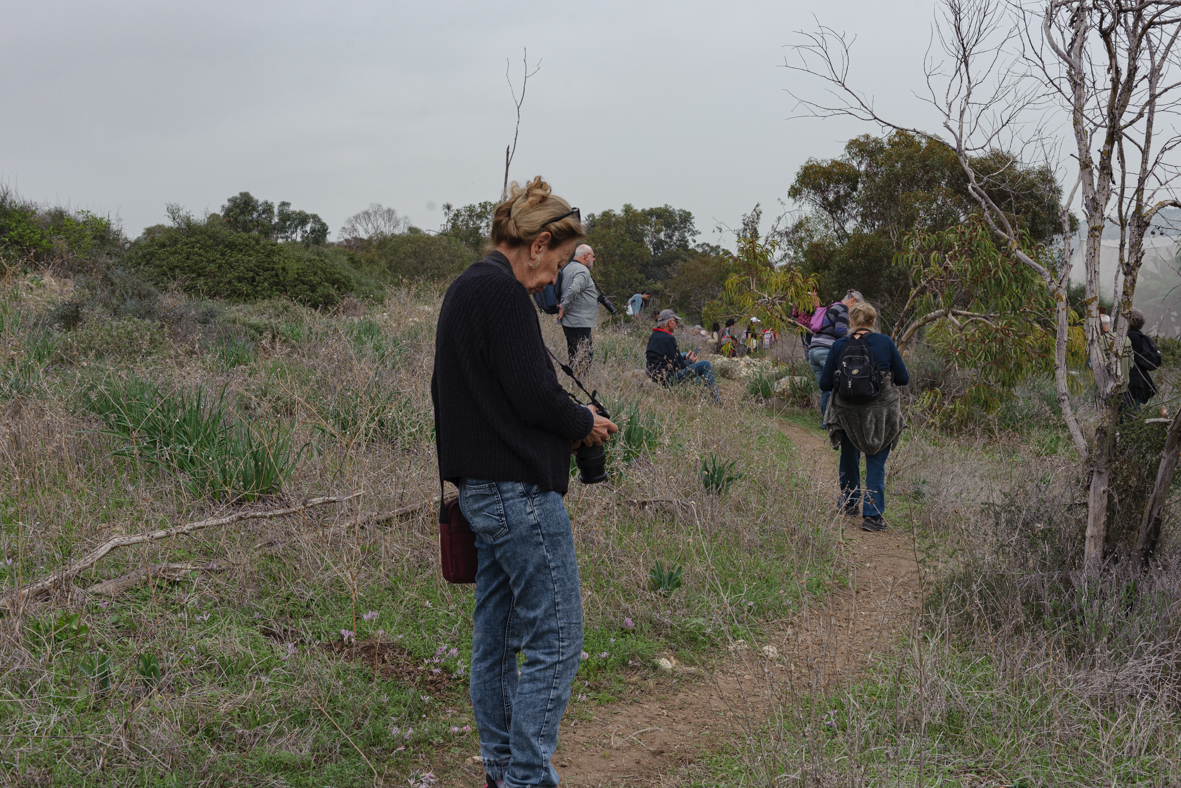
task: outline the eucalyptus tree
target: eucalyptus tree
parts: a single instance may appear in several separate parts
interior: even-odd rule
[[[1128,320],[1144,255],[1144,239],[1161,209],[1180,206],[1176,186],[1181,59],[1176,45],[1181,31],[1181,0],[1014,0],[942,0],[935,34],[944,57],[926,59],[926,99],[943,120],[939,134],[910,127],[886,116],[849,80],[850,40],[826,26],[808,33],[786,66],[821,79],[828,89],[825,99],[797,97],[806,113],[818,116],[844,115],[940,141],[953,150],[966,176],[968,189],[990,227],[1006,241],[1007,252],[1042,279],[1054,298],[1055,383],[1064,421],[1089,475],[1085,567],[1093,572],[1103,565],[1110,483],[1119,408],[1126,385],[1120,365],[1128,351]],[[1020,230],[990,194],[1011,177],[1011,167],[988,165],[988,151],[1044,149],[1048,159],[1060,142],[1069,149],[1064,167],[1071,190],[1063,204],[1061,226],[1068,227],[1067,211],[1077,194],[1081,204],[1086,295],[1083,319],[1087,356],[1094,378],[1099,419],[1091,435],[1085,435],[1071,401],[1068,374],[1069,315],[1068,288],[1073,251],[1071,233],[1064,233],[1060,252],[1051,259],[1039,258],[1024,250]],[[1160,513],[1181,441],[1181,411],[1171,424],[1161,467],[1136,546],[1145,564],[1150,560],[1159,534]],[[1101,240],[1106,227],[1118,228],[1117,299],[1112,337],[1104,338],[1099,318]],[[1055,135],[1062,126],[1065,140]]]

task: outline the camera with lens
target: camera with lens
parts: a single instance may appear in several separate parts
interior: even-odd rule
[[[595,446],[582,445],[575,451],[575,462],[580,472],[579,479],[583,484],[593,484],[602,482],[607,479],[605,449],[603,445]],[[592,403],[601,417],[610,419],[609,413],[596,399],[592,398]]]
[[[617,310],[607,296],[600,291],[597,300],[611,315],[616,315]]]

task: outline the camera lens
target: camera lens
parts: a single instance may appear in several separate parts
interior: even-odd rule
[[[602,482],[607,479],[607,474],[605,469],[606,457],[603,446],[582,446],[577,449],[575,456],[575,461],[580,473],[579,480],[585,484],[593,484]]]

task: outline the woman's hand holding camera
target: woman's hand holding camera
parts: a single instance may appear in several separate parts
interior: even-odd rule
[[[581,446],[600,446],[608,440],[609,436],[618,432],[618,426],[608,419],[599,415],[594,405],[587,405],[594,417],[594,422],[591,432],[583,439],[572,444],[572,452]]]

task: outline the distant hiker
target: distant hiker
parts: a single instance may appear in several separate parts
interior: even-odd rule
[[[847,333],[849,322],[849,310],[856,304],[865,301],[859,291],[849,289],[844,299],[831,305],[826,309],[820,309],[814,314],[810,325],[813,335],[807,351],[808,360],[818,384],[833,344]],[[822,388],[820,407],[822,426],[829,399],[829,393]]]
[[[634,316],[638,323],[641,318],[643,312],[648,305],[650,299],[650,295],[647,290],[635,294],[628,300],[626,310],[628,315]]]
[[[726,321],[725,326],[719,334],[715,350],[719,354],[727,358],[734,358],[738,353],[738,339],[734,328],[736,321],[733,317]]]
[[[715,321],[712,325],[709,337],[710,341],[716,346],[719,339],[719,335],[721,331],[721,327],[720,323]]]
[[[601,445],[618,428],[593,408],[578,404],[562,389],[546,350],[531,294],[554,282],[559,269],[586,235],[578,214],[539,177],[524,187],[512,183],[508,198],[494,209],[491,227],[491,251],[452,282],[439,311],[431,386],[440,477],[459,487],[459,507],[475,535],[478,562],[474,598],[470,691],[487,785],[556,786],[559,778],[551,763],[583,647],[582,603],[575,545],[563,495],[568,491],[571,444]]]
[[[592,329],[597,328],[599,293],[590,272],[594,265],[595,255],[591,246],[582,244],[577,247],[574,257],[559,273],[561,280],[561,301],[557,316],[565,335],[570,365],[578,372],[586,371],[593,360]]]
[[[1158,392],[1150,373],[1160,367],[1162,360],[1161,355],[1150,337],[1141,332],[1147,320],[1141,310],[1134,308],[1128,312],[1129,330],[1127,336],[1132,356],[1129,373],[1128,392],[1133,404],[1137,407],[1144,405]]]
[[[759,348],[759,330],[756,324],[760,321],[758,318],[752,317],[748,325],[745,335],[745,342],[748,355],[753,353]]]
[[[651,378],[666,385],[672,385],[688,379],[705,385],[716,403],[721,404],[720,393],[709,361],[699,360],[696,352],[691,350],[685,353],[679,351],[673,332],[677,326],[679,319],[670,308],[659,313],[657,327],[653,329],[650,335],[646,351],[646,370]]]
[[[839,504],[848,516],[863,515],[862,530],[881,531],[888,527],[882,517],[884,509],[885,461],[905,426],[899,387],[909,384],[909,375],[894,343],[889,337],[873,331],[877,318],[876,309],[864,302],[853,305],[849,313],[849,334],[833,343],[818,384],[822,391],[832,393],[824,420],[833,447],[841,450],[839,469],[841,492]],[[866,454],[865,492],[860,492],[860,453]]]
[[[814,290],[809,293],[810,303],[806,305],[793,307],[792,318],[803,330],[801,334],[801,339],[806,356],[813,334],[810,327],[812,318],[821,305],[819,297]]]

